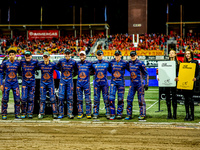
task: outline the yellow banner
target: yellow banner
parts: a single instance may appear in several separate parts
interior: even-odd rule
[[[193,79],[195,76],[195,72],[196,64],[194,63],[181,63],[179,69],[179,74],[178,78],[179,80],[177,84],[177,89],[179,89],[192,90],[193,88],[194,83]]]
[[[164,55],[164,50],[140,50],[136,51],[138,56],[160,56]],[[114,54],[116,50],[103,50],[104,56],[114,56]],[[122,56],[130,56],[130,54],[131,50],[122,50],[121,53],[122,51]]]

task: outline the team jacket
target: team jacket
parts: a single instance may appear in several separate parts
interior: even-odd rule
[[[120,84],[124,84],[124,77],[125,69],[129,70],[128,69],[128,64],[125,60],[121,60],[118,62],[114,59],[110,61],[109,66],[109,72],[112,74],[111,83]]]
[[[0,84],[3,85],[4,71],[6,74],[5,79],[5,83],[18,83],[17,73],[19,73],[20,69],[20,62],[18,60],[14,60],[13,64],[12,62],[11,64],[10,60],[6,60],[1,64],[0,73]]]
[[[31,83],[35,84],[35,71],[37,70],[38,60],[34,59],[33,59],[29,62],[28,62],[24,59],[20,61],[20,63],[22,71],[22,78],[23,82],[27,83],[28,84],[33,84]]]
[[[45,61],[40,61],[38,64],[38,69],[41,70],[41,82],[46,83],[54,82],[53,81],[53,72],[56,68],[57,67],[55,63],[54,62],[50,62],[50,60],[48,65],[47,65],[43,62]]]
[[[77,82],[79,85],[81,85],[79,84],[84,85],[90,81],[90,72],[92,69],[92,62],[91,62],[87,60],[86,60],[82,62],[80,60],[77,64],[78,72],[78,78]]]
[[[93,70],[95,73],[95,84],[102,85],[106,85],[108,81],[107,80],[107,73],[109,66],[109,62],[105,60],[99,60],[94,62],[93,63]]]
[[[72,59],[67,60],[64,58],[62,59],[60,59],[57,64],[57,69],[61,71],[61,80],[63,80],[67,82],[67,81],[72,79],[73,77],[73,72],[74,74],[76,73],[77,65],[76,61]]]
[[[149,82],[149,78],[147,70],[144,63],[141,61],[137,59],[135,61],[129,60],[128,65],[129,65],[128,69],[130,73],[130,78],[131,82],[135,83],[136,84],[140,83],[143,84],[144,84],[143,77],[145,78],[145,84],[149,85],[148,84]]]

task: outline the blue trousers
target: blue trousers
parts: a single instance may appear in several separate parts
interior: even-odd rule
[[[7,115],[7,110],[8,104],[7,104],[9,101],[9,93],[12,88],[14,100],[15,115],[20,115],[20,93],[18,81],[17,83],[11,84],[8,83],[4,84],[4,88],[2,102],[2,109],[1,111],[2,115]]]
[[[110,91],[109,99],[110,107],[110,115],[112,116],[116,114],[115,109],[115,97],[117,90],[118,92],[118,102],[117,115],[122,115],[124,106],[124,94],[125,88],[124,84],[112,84],[111,82]]]
[[[40,85],[40,96],[41,94],[40,103],[40,108],[39,113],[43,115],[45,114],[45,102],[46,100],[47,90],[49,91],[49,95],[52,106],[53,115],[54,114],[58,114],[56,99],[55,97],[54,84],[53,82],[45,83],[41,82]]]
[[[132,116],[132,108],[133,100],[136,92],[137,90],[138,100],[140,112],[140,116],[145,117],[146,115],[146,103],[144,99],[144,86],[143,84],[139,84],[133,85],[135,84],[131,82],[130,89],[129,87],[129,92],[127,98],[127,116]]]
[[[89,82],[85,84],[83,85],[82,85],[78,83],[77,84],[77,102],[78,112],[79,116],[81,114],[83,114],[83,90],[85,95],[86,111],[86,115],[91,115],[91,98],[90,94],[91,96],[90,88],[90,84]]]
[[[67,97],[67,106],[68,112],[67,114],[69,115],[73,113],[73,80],[69,80],[68,82],[62,81],[60,82],[59,89],[59,113],[60,115],[64,115],[64,106],[65,94]]]
[[[35,84],[23,84],[22,82],[22,98],[21,105],[22,113],[23,115],[30,114],[32,115],[33,113],[34,105],[35,89]]]
[[[110,114],[109,104],[108,95],[109,95],[108,92],[108,88],[109,90],[108,84],[104,85],[94,84],[94,99],[93,114],[95,115],[99,115],[99,110],[100,100],[101,90],[102,92],[103,98],[105,106],[106,112],[106,114]]]

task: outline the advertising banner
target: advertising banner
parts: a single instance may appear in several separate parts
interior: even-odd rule
[[[28,33],[28,38],[29,40],[38,39],[47,39],[58,38],[59,36],[59,31],[57,30],[29,30]]]
[[[159,61],[158,64],[158,73],[159,83],[159,87],[175,87],[176,85],[176,81],[173,80],[176,78],[176,62],[174,61]]]
[[[140,56],[164,56],[164,50],[137,50],[137,55]],[[114,54],[116,50],[103,50],[104,56],[114,56]],[[130,54],[131,50],[122,50],[121,53],[122,51],[122,56],[130,56]]]
[[[179,69],[179,74],[178,78],[179,80],[177,85],[177,89],[193,90],[193,87],[194,83],[193,79],[195,75],[195,71],[196,65],[195,63],[181,63]]]

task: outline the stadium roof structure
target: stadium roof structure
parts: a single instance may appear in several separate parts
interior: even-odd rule
[[[49,29],[47,28],[56,29],[68,29],[72,30],[73,29],[77,29],[81,27],[84,29],[109,29],[109,25],[106,23],[104,24],[0,24],[0,29],[25,29],[23,28],[28,29]]]
[[[20,32],[20,31],[25,32],[23,31],[34,30],[62,30],[72,32],[77,32],[75,33],[81,35],[85,33],[89,33],[92,35],[93,33],[104,32],[105,32],[106,37],[109,33],[109,28],[110,28],[109,24],[105,23],[106,24],[0,24],[0,31],[4,32],[2,33],[4,34],[11,35],[12,37],[13,33],[12,34],[13,30],[16,31],[16,30]]]
[[[200,22],[183,22],[179,21],[181,22],[166,22],[166,33],[168,36],[168,32],[172,30],[181,35],[182,32],[183,36],[183,38],[186,34],[187,33],[193,33],[200,34]]]

